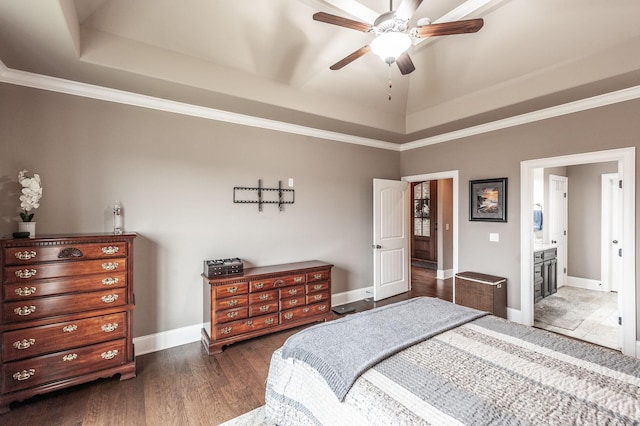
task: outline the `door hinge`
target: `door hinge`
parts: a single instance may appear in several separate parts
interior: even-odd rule
[[[619,180],[619,188],[622,189],[622,180]]]
[[[565,237],[567,235],[567,231],[565,230],[563,232]]]
[[[621,257],[622,257],[622,251],[621,247],[618,251],[618,256]]]
[[[564,196],[564,198],[567,198],[567,194],[565,191]]]
[[[622,323],[622,317],[618,317],[618,325],[620,325],[621,327]]]

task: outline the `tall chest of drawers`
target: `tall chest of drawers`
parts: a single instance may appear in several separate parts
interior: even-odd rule
[[[208,278],[203,273],[204,283],[204,313],[202,335],[202,342],[208,354],[220,353],[223,346],[246,339],[318,321],[323,321],[334,318],[331,309],[331,269],[333,265],[318,261],[302,262],[245,269],[242,274]]]
[[[1,341],[0,362],[1,368],[0,413],[8,411],[10,402],[28,398],[32,396],[104,377],[120,374],[120,380],[135,377],[135,357],[132,339],[132,315],[134,307],[133,280],[133,242],[135,234],[84,234],[61,236],[44,236],[31,239],[0,239],[0,259],[2,263],[2,282],[0,331]]]

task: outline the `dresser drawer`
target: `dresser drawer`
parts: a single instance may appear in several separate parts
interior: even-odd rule
[[[110,242],[106,243],[76,244],[30,247],[13,247],[4,249],[5,261],[7,265],[20,265],[43,262],[73,260],[90,259],[97,259],[123,257],[127,257],[127,246],[126,242]]]
[[[214,329],[214,339],[222,339],[258,330],[264,329],[278,325],[278,313],[258,317],[217,325]]]
[[[37,298],[22,302],[7,302],[2,305],[2,318],[4,322],[8,322],[29,321],[33,319],[91,310],[108,308],[127,304],[126,288],[119,288],[110,290],[69,295]]]
[[[316,282],[310,283],[306,285],[306,292],[309,293],[317,292],[327,290],[330,288],[329,281],[324,281],[322,282]]]
[[[2,336],[2,358],[5,362],[63,350],[70,348],[121,338],[125,336],[127,328],[126,312],[120,313],[30,328],[6,332]]]
[[[224,298],[216,300],[215,305],[216,310],[224,310],[228,309],[246,307],[249,303],[247,294],[237,296]]]
[[[272,290],[271,291],[267,291],[255,293],[249,293],[249,299],[250,305],[261,304],[266,302],[279,301],[279,290]]]
[[[319,292],[308,294],[306,297],[306,304],[311,304],[316,303],[330,299],[330,293],[326,291],[324,292]]]
[[[67,293],[92,291],[122,287],[126,287],[126,282],[127,276],[125,271],[118,271],[111,273],[89,275],[74,277],[68,277],[61,279],[38,280],[27,283],[18,283],[4,284],[3,291],[4,300],[9,301],[15,300],[19,301],[39,297]]]
[[[327,280],[330,278],[331,273],[330,269],[326,270],[311,272],[307,273],[307,282],[311,282]]]
[[[283,323],[299,320],[304,318],[329,312],[330,311],[330,307],[329,303],[317,303],[319,304],[306,305],[296,308],[287,310],[280,313],[280,322]]]
[[[240,282],[242,283],[237,283],[215,286],[215,290],[216,298],[225,298],[237,295],[246,294],[248,293],[248,282]]]
[[[262,315],[269,313],[277,312],[279,308],[279,302],[276,300],[269,302],[261,303],[249,305],[249,316],[252,317]]]
[[[281,299],[286,298],[297,296],[300,296],[305,294],[305,288],[304,284],[299,286],[295,286],[284,288],[279,290],[280,297]]]
[[[281,298],[280,305],[280,310],[283,310],[293,308],[298,306],[302,306],[306,304],[306,299],[304,293],[299,296],[290,298],[282,299]]]
[[[293,275],[281,276],[276,278],[264,279],[260,280],[250,281],[250,291],[252,292],[265,290],[287,286],[297,285],[306,283],[306,275],[303,273]]]
[[[2,364],[3,392],[9,392],[27,388],[48,382],[76,376],[120,365],[125,362],[125,339],[108,342],[42,356]]]
[[[247,306],[242,308],[232,309],[220,311],[216,312],[215,319],[215,323],[218,324],[226,322],[234,321],[239,319],[243,319],[248,317],[249,308]]]
[[[105,273],[113,273],[127,270],[126,259],[120,259],[80,261],[38,264],[5,267],[5,284],[16,283],[27,283],[35,280],[71,276]]]

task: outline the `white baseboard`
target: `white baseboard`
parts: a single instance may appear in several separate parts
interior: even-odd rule
[[[202,324],[198,324],[149,335],[137,337],[133,339],[136,355],[141,355],[166,349],[194,342],[200,340],[201,334]]]
[[[585,289],[599,291],[605,291],[602,285],[601,281],[596,280],[577,277],[567,276],[567,285],[570,286]]]
[[[522,315],[521,310],[511,308],[507,307],[507,319],[514,322],[521,324],[522,324]]]
[[[373,286],[365,288],[334,294],[332,294],[332,306],[337,306],[365,299],[373,296]]]
[[[436,278],[439,279],[445,279],[452,278],[454,275],[454,270],[452,269],[445,269],[447,270],[438,269],[437,272]]]

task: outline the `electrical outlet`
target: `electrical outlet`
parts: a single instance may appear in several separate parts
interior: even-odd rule
[[[289,187],[293,187],[294,185],[294,180],[293,178],[289,178],[288,181],[288,185]]]
[[[489,236],[489,241],[494,242],[499,242],[499,234],[497,233],[490,233]]]

